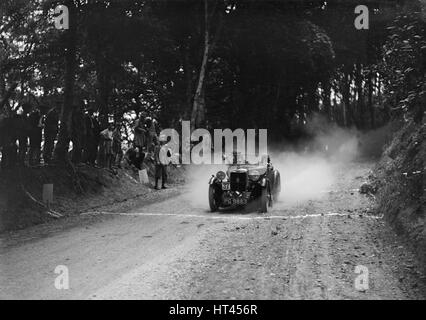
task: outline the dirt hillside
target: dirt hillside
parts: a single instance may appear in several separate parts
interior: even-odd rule
[[[371,177],[377,189],[378,209],[395,228],[397,232],[406,236],[423,261],[426,261],[426,244],[425,205],[426,201],[425,190],[425,170],[426,148],[426,127],[425,120],[420,124],[416,124],[412,122],[407,122],[402,125],[401,129],[397,131],[392,141],[388,145],[384,152],[382,157],[375,169],[375,175]]]
[[[144,196],[152,192],[152,168],[147,166],[150,177],[150,184],[146,185],[139,183],[138,172],[129,168],[111,171],[103,168],[95,168],[84,164],[76,167],[56,166],[43,166],[31,168],[26,167],[18,168],[13,170],[0,172],[0,232],[25,228],[32,225],[41,223],[66,216],[75,215],[82,212]],[[53,202],[48,209],[42,201],[43,184],[53,184]],[[169,167],[169,182],[175,183],[182,179],[182,168]]]

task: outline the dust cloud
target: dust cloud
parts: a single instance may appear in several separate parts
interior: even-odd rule
[[[317,199],[333,189],[333,184],[337,181],[338,172],[343,164],[350,162],[356,159],[359,155],[360,135],[356,130],[346,130],[332,126],[327,129],[315,130],[315,136],[310,140],[303,143],[297,147],[289,147],[284,144],[271,146],[269,150],[274,167],[279,170],[281,177],[282,190],[279,201],[289,204],[302,203],[310,200]]]

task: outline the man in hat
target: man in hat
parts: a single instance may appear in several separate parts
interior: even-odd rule
[[[123,156],[122,143],[121,128],[121,124],[117,123],[113,132],[113,141],[112,145],[113,157],[113,164],[119,168],[121,168],[121,163]]]
[[[160,135],[159,139],[154,138],[154,145],[155,143],[154,152],[155,174],[155,189],[159,190],[158,182],[159,184],[159,179],[161,178],[162,185],[161,189],[166,189],[165,182],[166,184],[167,178],[167,165],[169,164],[164,161],[166,160],[162,158],[162,147],[166,144],[167,140],[165,135]],[[167,149],[167,157],[171,157],[171,151]]]
[[[141,151],[145,149],[146,148],[147,140],[147,132],[144,120],[143,119],[142,113],[140,113],[138,118],[135,122],[135,124],[133,128],[134,130],[134,138],[133,143],[135,147],[136,148],[137,148]]]
[[[110,122],[108,128],[102,131],[100,135],[101,135],[103,147],[102,149],[104,154],[103,153],[105,167],[112,169],[113,161],[113,153],[112,146],[113,142],[114,124]]]

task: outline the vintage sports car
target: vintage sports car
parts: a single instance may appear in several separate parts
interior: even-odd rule
[[[219,210],[217,209],[235,206],[244,206],[251,202],[256,202],[261,213],[267,213],[268,207],[272,207],[274,200],[276,200],[281,190],[280,174],[278,170],[274,169],[269,156],[263,156],[261,162],[253,164],[240,160],[237,156],[233,155],[233,160],[226,172],[219,171],[209,179],[209,204],[212,212]]]

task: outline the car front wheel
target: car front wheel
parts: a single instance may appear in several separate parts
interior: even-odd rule
[[[218,196],[217,187],[213,185],[210,185],[209,188],[209,202],[210,210],[213,212],[217,211],[219,207],[218,200],[217,202]]]
[[[260,199],[260,213],[267,213],[268,209],[269,199],[268,193],[268,189],[265,187],[266,188],[262,188]]]

